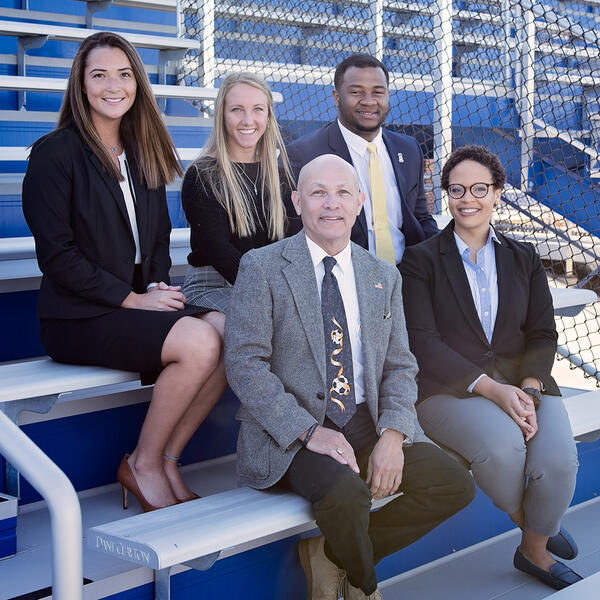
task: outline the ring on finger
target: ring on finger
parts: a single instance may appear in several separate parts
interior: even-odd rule
[[[340,447],[338,447],[337,446],[336,451],[339,455],[343,455],[344,453],[344,449]]]

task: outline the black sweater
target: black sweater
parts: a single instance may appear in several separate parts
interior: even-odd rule
[[[267,218],[262,208],[260,178],[258,174],[259,163],[235,163],[238,167],[244,171],[248,178],[248,194],[254,203],[255,233],[247,237],[240,237],[231,231],[226,211],[216,199],[206,176],[201,170],[200,175],[195,168],[189,168],[184,177],[181,194],[182,204],[191,229],[191,252],[188,256],[188,264],[197,267],[211,265],[226,279],[233,284],[236,278],[240,260],[243,254],[251,249],[264,246],[272,242],[268,235]],[[257,194],[254,193],[254,188],[249,181],[256,182]],[[265,193],[265,204],[268,204],[268,197]]]

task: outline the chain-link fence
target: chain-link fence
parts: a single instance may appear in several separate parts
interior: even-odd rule
[[[600,242],[600,168],[597,152],[600,148],[600,46],[595,32],[600,21],[599,0],[576,1],[546,0],[532,4],[529,0],[485,0],[475,3],[423,0],[404,2],[373,0],[268,0],[264,4],[249,1],[181,0],[182,34],[201,40],[202,50],[185,58],[182,76],[188,85],[216,86],[227,73],[240,70],[259,71],[284,98],[276,113],[287,141],[330,122],[336,114],[331,95],[335,65],[352,52],[368,52],[382,59],[391,73],[389,127],[416,137],[427,159],[427,178],[432,210],[442,209],[438,172],[451,147],[474,143],[485,145],[498,154],[508,174],[507,188],[494,217],[496,226],[505,234],[536,244],[553,286],[600,288],[599,262]],[[585,362],[587,373],[599,378],[600,360],[599,303],[594,303],[574,318],[558,318],[560,352],[576,363]],[[210,105],[200,108],[210,117]]]

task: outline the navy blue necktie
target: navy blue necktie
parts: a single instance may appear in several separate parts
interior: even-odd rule
[[[326,415],[333,423],[342,429],[356,412],[352,359],[352,352],[343,301],[336,278],[332,272],[336,260],[330,256],[326,256],[323,260],[325,271],[322,284],[321,300],[325,339],[326,359],[326,382],[329,387],[327,396]]]

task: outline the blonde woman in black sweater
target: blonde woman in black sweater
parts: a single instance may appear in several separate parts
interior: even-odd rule
[[[282,185],[291,187],[292,180],[285,150],[274,114],[272,93],[263,79],[252,73],[243,72],[230,75],[221,84],[216,102],[214,128],[201,156],[187,169],[182,188],[182,202],[191,230],[191,252],[188,257],[189,267],[182,292],[189,303],[220,313],[217,318],[223,327],[231,290],[236,278],[240,259],[248,250],[266,245],[285,236],[287,218],[285,213],[294,214],[290,207],[287,211],[283,198],[290,195],[282,191]],[[278,151],[282,167],[278,168]]]

